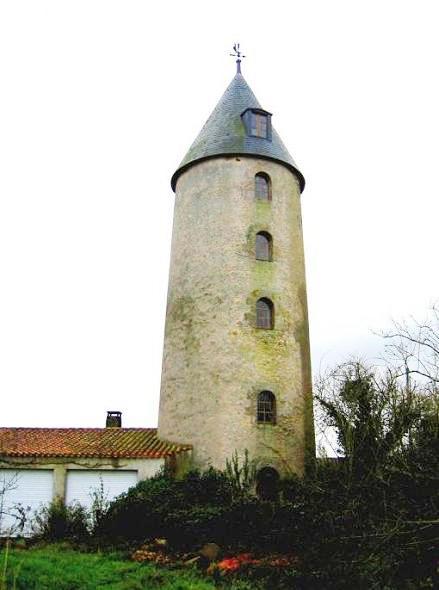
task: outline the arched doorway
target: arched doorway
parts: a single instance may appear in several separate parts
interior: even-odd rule
[[[256,478],[256,492],[260,499],[270,501],[275,501],[278,499],[279,491],[279,481],[280,477],[278,472],[273,467],[264,467],[258,471]]]

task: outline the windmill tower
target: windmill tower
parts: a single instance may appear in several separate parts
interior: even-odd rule
[[[241,73],[239,46],[234,46],[237,53],[237,72],[172,178],[171,185],[176,194],[165,333],[158,434],[162,439],[193,444],[193,466],[204,468],[210,465],[221,469],[236,450],[241,457],[246,449],[261,471],[277,474],[302,473],[308,457],[314,457],[314,442],[306,288],[300,199],[304,178],[272,125],[272,114],[263,109]]]

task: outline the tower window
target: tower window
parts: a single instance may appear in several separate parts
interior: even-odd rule
[[[270,391],[263,391],[258,394],[257,409],[257,423],[264,423],[275,424],[276,420],[276,400],[274,394]]]
[[[274,325],[274,308],[273,304],[271,300],[267,298],[260,298],[256,303],[256,327],[266,329],[273,329]]]
[[[255,256],[257,260],[268,261],[272,261],[272,238],[270,234],[266,232],[260,232],[256,234],[255,249]]]
[[[268,175],[264,173],[258,173],[255,177],[255,197],[260,200],[271,200],[271,184],[270,179]]]

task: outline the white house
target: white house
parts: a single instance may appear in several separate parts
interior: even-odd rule
[[[158,439],[156,428],[123,428],[118,426],[112,411],[107,419],[107,428],[0,428],[0,491],[5,490],[0,496],[0,535],[8,535],[16,521],[11,514],[15,505],[19,504],[33,512],[56,497],[63,499],[67,504],[76,500],[87,507],[91,502],[91,491],[98,490],[103,483],[105,496],[110,500],[135,485],[139,481],[151,477],[166,465],[176,474],[190,460],[191,446],[173,444]],[[30,532],[25,528],[23,534]]]

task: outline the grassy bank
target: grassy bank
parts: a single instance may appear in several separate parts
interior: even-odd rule
[[[81,553],[62,546],[54,546],[24,550],[13,549],[8,556],[6,579],[6,585],[2,588],[0,580],[0,590],[154,590],[213,590],[216,586],[209,580],[204,578],[195,571],[160,568],[150,564],[141,564],[127,560],[115,554],[89,553]],[[256,588],[238,580],[227,587],[231,590],[248,590]],[[0,561],[2,568],[4,561],[4,549],[0,554]]]

